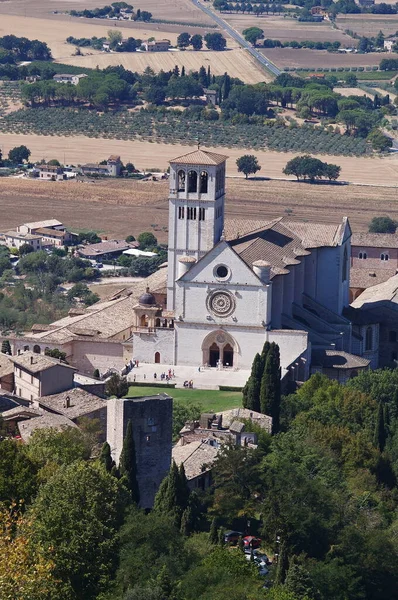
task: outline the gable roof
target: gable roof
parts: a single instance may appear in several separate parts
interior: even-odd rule
[[[77,371],[77,369],[57,359],[41,354],[27,351],[20,355],[12,356],[9,358],[15,365],[24,369],[31,373],[38,373],[57,366]]]
[[[363,247],[365,246],[377,248],[382,248],[386,249],[391,248],[398,248],[398,234],[386,234],[376,233],[360,232],[352,235],[351,246],[356,246]]]
[[[34,431],[37,429],[43,429],[54,428],[61,431],[69,427],[77,428],[76,424],[64,415],[60,415],[48,412],[44,412],[41,416],[35,417],[28,420],[19,422],[18,427],[22,439],[26,442]]]
[[[106,401],[95,395],[88,392],[81,388],[74,388],[57,394],[40,397],[37,401],[41,406],[57,412],[66,416],[72,420],[79,417],[99,410],[106,407]]]
[[[202,165],[215,166],[221,164],[227,160],[227,156],[199,149],[191,152],[184,155],[178,157],[169,161],[171,165],[173,163],[192,165]]]
[[[358,297],[351,305],[355,308],[360,308],[367,304],[371,305],[375,303],[384,301],[398,304],[398,275],[391,277],[386,281],[368,288],[361,293]]]
[[[210,470],[219,450],[219,449],[199,440],[185,445],[176,445],[172,450],[172,458],[177,466],[184,465],[185,473],[188,480],[193,479],[205,472]]]

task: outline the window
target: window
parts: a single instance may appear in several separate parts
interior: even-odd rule
[[[178,173],[178,191],[180,192],[184,192],[185,190],[185,171],[181,170]]]
[[[221,279],[226,279],[229,275],[229,270],[227,266],[223,265],[219,265],[215,267],[214,273],[216,278]]]
[[[392,330],[389,333],[389,342],[392,343],[396,343],[397,341],[397,332]]]
[[[178,219],[184,219],[185,209],[185,207],[179,207],[178,210]]]
[[[383,253],[380,255],[380,259],[383,261],[388,261],[389,259],[389,255],[385,253]]]
[[[190,220],[196,220],[196,211],[197,211],[196,207],[188,207],[187,210],[187,219]]]
[[[198,175],[196,171],[189,171],[188,176],[188,193],[196,193],[198,190]]]
[[[365,351],[369,351],[372,350],[373,344],[373,331],[371,326],[369,326],[366,331],[365,342]]]
[[[205,219],[205,208],[199,208],[199,221],[204,221]]]
[[[200,193],[206,194],[208,191],[208,174],[206,171],[202,171],[200,177]]]
[[[359,252],[358,257],[360,259],[367,259],[367,253],[365,252]]]

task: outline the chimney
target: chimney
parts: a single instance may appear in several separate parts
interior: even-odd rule
[[[70,396],[67,396],[65,399],[63,407],[66,408],[70,408]]]
[[[33,365],[34,357],[32,356],[30,356],[30,364]]]

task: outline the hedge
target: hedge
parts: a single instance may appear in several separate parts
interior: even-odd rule
[[[219,391],[239,392],[241,392],[243,391],[243,387],[233,386],[225,386],[221,385],[217,387],[219,387]]]

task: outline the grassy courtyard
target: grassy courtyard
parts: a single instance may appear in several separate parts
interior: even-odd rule
[[[166,385],[162,387],[130,386],[128,395],[129,397],[159,394],[163,392],[168,393],[176,400],[189,403],[200,407],[201,412],[220,412],[229,409],[242,406],[242,393],[240,392],[195,389],[169,388]]]

